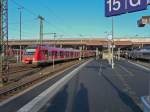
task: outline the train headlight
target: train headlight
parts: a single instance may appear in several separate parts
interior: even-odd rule
[[[35,61],[35,58],[33,58],[33,61]]]

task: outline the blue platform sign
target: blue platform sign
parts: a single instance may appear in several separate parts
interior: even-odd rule
[[[105,16],[108,17],[119,15],[123,14],[128,13],[139,11],[147,9],[147,0],[105,0]]]
[[[127,0],[127,9],[128,7],[127,11],[128,13],[132,12],[135,12],[147,9],[147,0]]]

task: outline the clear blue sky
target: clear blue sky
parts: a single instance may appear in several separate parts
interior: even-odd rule
[[[104,0],[9,0],[9,38],[12,39],[19,39],[19,15],[18,6],[12,1],[14,1],[26,8],[23,11],[22,20],[23,18],[22,31],[22,38],[25,39],[38,39],[39,37],[39,22],[37,18],[38,15],[44,16],[47,22],[44,23],[44,31],[45,33],[54,32],[58,33],[60,35],[67,35],[69,36],[64,36],[64,38],[69,37],[73,38],[76,37],[80,37],[77,35],[81,34],[85,36],[82,37],[105,37],[106,34],[103,32],[110,32],[111,30],[111,18],[106,18],[104,15]],[[150,15],[150,7],[149,9],[145,11],[127,14],[116,17],[115,18],[115,37],[132,37],[138,34],[140,36],[150,36],[150,26],[146,26],[145,28],[138,28],[136,23],[139,18],[144,15]],[[45,36],[44,38],[50,38],[49,36]],[[60,38],[59,35],[58,38]],[[26,10],[28,9],[29,11]]]

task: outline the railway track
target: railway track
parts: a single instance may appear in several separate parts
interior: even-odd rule
[[[9,75],[9,80],[10,82],[14,82],[18,81],[27,76],[29,76],[33,74],[41,71],[43,69],[41,68],[34,68],[32,69],[27,69],[21,70],[18,72],[14,72],[13,74]]]
[[[7,86],[4,88],[0,89],[0,102],[1,102],[16,94],[17,94],[22,91],[28,88],[41,81],[65,69],[78,63],[83,63],[85,60],[81,62],[76,60],[76,61],[67,62],[59,64],[58,63],[55,67],[55,69],[54,69],[51,67],[48,68],[48,67],[44,70],[40,72],[33,75],[28,76],[23,78],[20,80],[16,82],[14,82],[8,86]]]
[[[29,70],[33,70],[33,68],[28,66],[21,66],[23,67],[19,67],[15,69],[13,67],[13,70],[9,70],[9,74],[13,74],[25,71]]]
[[[19,72],[26,71],[26,70],[34,68],[36,66],[31,65],[19,64],[14,63],[10,63],[9,66],[9,74],[13,74]]]
[[[33,65],[29,65],[21,64],[17,65],[19,64],[16,65],[15,63],[14,65],[10,65],[10,68],[8,73],[9,83],[18,81],[19,80],[27,76],[37,72],[43,69],[41,68],[43,67],[36,67]]]

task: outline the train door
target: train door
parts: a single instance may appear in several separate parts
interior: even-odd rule
[[[55,58],[55,51],[52,51],[52,55],[51,59],[54,60]]]
[[[73,60],[73,52],[71,52],[71,57]]]
[[[71,58],[70,51],[68,51],[67,53],[69,60]]]
[[[57,51],[55,51],[55,59],[58,60],[59,54],[59,52]]]
[[[60,59],[64,59],[64,52],[62,51],[60,51]]]
[[[57,60],[60,60],[61,59],[60,52],[61,51],[57,51]]]
[[[65,59],[68,59],[69,58],[68,51],[66,51],[65,54]]]
[[[52,51],[52,59],[57,60],[57,51]]]
[[[68,59],[68,53],[69,52],[65,51],[65,59]]]
[[[40,49],[38,49],[38,61],[41,61],[42,59],[42,50]]]
[[[45,61],[48,62],[49,55],[48,54],[48,50],[44,50]]]
[[[48,51],[48,60],[49,62],[52,58],[52,52],[50,51]]]

